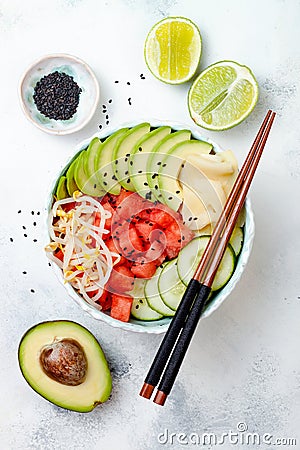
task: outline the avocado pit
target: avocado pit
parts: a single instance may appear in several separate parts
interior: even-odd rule
[[[73,386],[77,386],[83,383],[87,374],[87,359],[84,351],[81,345],[76,341],[72,339],[64,339],[60,340],[56,340],[52,343],[43,347],[40,354],[40,363],[43,370],[48,377],[64,385]]]

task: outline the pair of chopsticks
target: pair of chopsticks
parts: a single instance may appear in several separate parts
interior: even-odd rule
[[[236,223],[239,213],[243,206],[250,186],[268,137],[271,128],[276,114],[269,110],[254,141],[246,159],[242,167],[212,234],[198,266],[193,277],[189,283],[177,310],[173,318],[147,375],[140,393],[141,396],[150,399],[155,388],[159,384],[155,397],[154,402],[160,405],[164,404],[172,388],[196,328],[206,301],[210,293],[212,284],[223,255]]]

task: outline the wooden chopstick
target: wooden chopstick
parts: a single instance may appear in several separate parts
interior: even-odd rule
[[[219,264],[237,219],[238,214],[244,203],[245,198],[264,147],[275,116],[273,112],[269,110],[266,116],[246,159],[224,208],[193,278],[190,282],[181,301],[176,313],[172,320],[144,382],[140,395],[149,399],[160,379],[165,366],[169,358],[170,360],[164,373],[154,400],[158,404],[163,405],[172,387],[195,329],[199,320],[205,302],[210,292],[210,288]],[[176,346],[170,356],[176,341]],[[239,197],[239,192],[244,193]]]

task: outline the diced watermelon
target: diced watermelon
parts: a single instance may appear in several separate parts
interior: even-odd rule
[[[164,252],[166,245],[166,240],[164,234],[161,230],[155,230],[151,233],[150,238],[150,245],[146,253],[145,254],[145,260],[149,262],[150,261],[154,261],[158,259]]]
[[[116,267],[120,265],[127,264],[127,259],[123,256],[121,256],[119,251],[115,244],[116,241],[112,239],[110,239],[106,241],[106,244],[108,248],[110,251],[111,252],[118,253],[116,254],[120,255],[120,261],[113,267]]]
[[[134,275],[139,278],[145,278],[147,279],[152,277],[156,271],[157,266],[155,262],[151,261],[143,264],[141,263],[136,263],[132,265],[131,270]]]
[[[133,194],[131,191],[128,191],[122,188],[119,195],[117,196],[116,201],[116,207],[122,204],[122,202]]]
[[[128,296],[124,296],[113,294],[112,294],[111,317],[124,322],[128,322],[129,321],[132,304],[133,300],[132,297]]]
[[[106,311],[110,309],[112,304],[112,297],[110,293],[106,290],[104,290],[102,295],[98,301],[101,306],[103,311]]]
[[[107,284],[108,288],[108,290],[110,290],[114,292],[123,293],[130,291],[133,289],[134,281],[133,276],[134,276],[130,269],[125,265],[121,265],[113,268],[113,269]]]
[[[140,210],[141,211],[145,209],[152,206],[152,203],[142,198],[139,194],[135,193],[129,193],[131,194],[126,194],[126,197],[121,201],[117,207],[117,210],[119,217],[125,220],[128,219],[132,219],[137,215],[138,215]]]
[[[58,249],[54,254],[55,257],[59,259],[59,260],[63,262],[64,258],[64,254],[62,250],[60,249]]]
[[[164,232],[167,240],[166,252],[169,259],[174,259],[178,254],[181,248],[182,248],[194,237],[194,233],[187,227],[181,223],[175,222],[169,226]]]
[[[67,203],[63,205],[62,206],[62,207],[65,212],[69,212],[71,210],[75,208],[76,204],[75,200],[74,202]]]
[[[143,242],[138,236],[138,234],[134,226],[129,227],[129,223],[125,223],[124,227],[118,227],[119,233],[119,238],[118,242],[121,254],[131,261],[136,260],[144,251]]]
[[[110,293],[106,290],[103,290],[103,292],[101,296],[97,301],[101,306],[103,311],[110,309],[111,305],[111,297]],[[98,292],[98,290],[93,290],[95,291],[87,291],[87,295],[91,298],[93,298]]]
[[[143,240],[143,243],[147,245],[147,248],[149,245],[150,235],[153,231],[157,229],[157,224],[152,222],[144,221],[140,221],[135,224],[135,227],[138,234],[138,237]]]

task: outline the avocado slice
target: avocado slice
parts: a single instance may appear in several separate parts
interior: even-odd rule
[[[56,196],[57,200],[59,200],[69,197],[66,185],[66,176],[64,176],[62,175],[59,180],[57,185],[56,192]]]
[[[147,174],[147,179],[149,187],[152,193],[152,199],[155,200],[156,199],[160,201],[162,200],[162,195],[160,192],[158,184],[156,179],[157,179],[158,174],[162,159],[163,159],[165,154],[170,152],[173,147],[179,143],[191,139],[191,131],[187,130],[181,130],[170,134],[165,137],[153,148],[151,153],[148,158],[146,170]]]
[[[79,412],[90,412],[95,406],[108,400],[112,387],[111,374],[104,354],[100,345],[95,338],[87,329],[75,322],[62,320],[43,322],[38,324],[29,329],[22,338],[19,346],[18,357],[21,371],[25,379],[34,390],[43,397],[54,404],[63,408]]]
[[[77,161],[77,157],[70,165],[67,171],[66,176],[66,184],[67,190],[70,196],[72,196],[75,191],[78,190],[78,187],[74,179],[74,174],[75,166]]]
[[[100,187],[98,181],[96,181],[94,177],[90,177],[86,174],[85,169],[85,160],[87,153],[86,151],[82,151],[78,158],[77,158],[75,167],[74,172],[74,178],[79,190],[85,194],[93,196],[98,196],[100,197],[104,195],[103,191]]]
[[[176,212],[178,210],[183,200],[182,188],[179,182],[179,174],[189,156],[193,154],[205,153],[208,154],[212,150],[213,146],[207,142],[195,140],[189,140],[180,143],[173,147],[165,156],[162,160],[157,179],[159,188],[163,197],[163,202]]]
[[[147,162],[149,155],[152,151],[156,144],[158,143],[166,136],[171,133],[171,128],[167,126],[163,126],[153,130],[144,135],[135,145],[130,156],[129,161],[128,168],[131,181],[134,187],[136,192],[143,197],[150,199],[152,196],[151,190],[149,188],[147,176]]]
[[[101,196],[105,195],[105,190],[102,189],[102,187],[98,181],[95,168],[95,161],[97,154],[99,150],[103,145],[103,144],[98,137],[94,137],[87,148],[84,160],[84,170],[89,180],[89,184],[96,185],[96,189],[98,193],[93,195]]]
[[[143,123],[134,127],[126,132],[120,139],[117,145],[114,150],[113,155],[113,167],[114,173],[121,186],[130,191],[135,192],[135,188],[133,184],[130,179],[129,175],[128,164],[129,158],[136,144],[141,138],[143,136],[150,131],[150,123]]]
[[[99,149],[96,155],[95,162],[95,170],[98,181],[104,190],[112,194],[117,195],[120,193],[121,186],[118,182],[116,177],[114,173],[112,159],[114,150],[118,143],[118,142],[122,135],[124,135],[128,128],[124,128],[117,131],[111,135],[104,141],[102,145]]]

